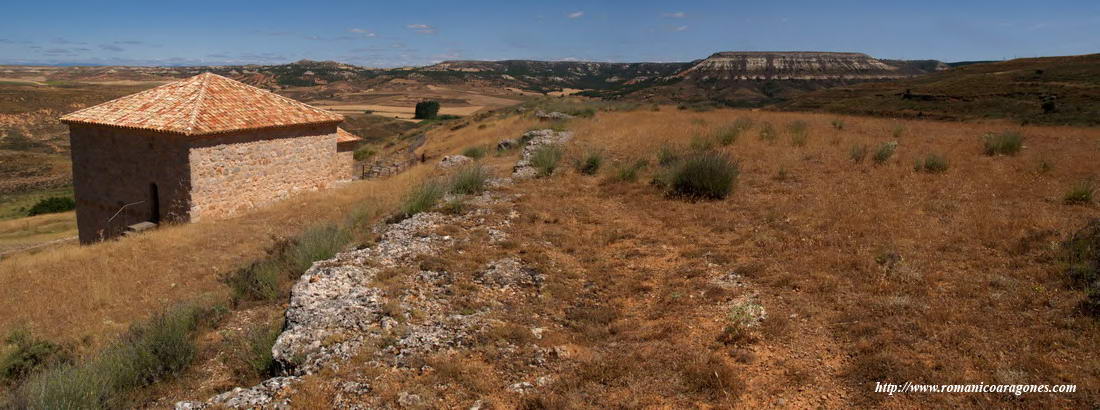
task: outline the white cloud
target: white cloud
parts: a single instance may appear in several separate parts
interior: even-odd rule
[[[681,11],[676,11],[678,12],[664,13],[662,15],[663,17],[670,18],[685,18],[687,14]]]
[[[416,30],[417,33],[424,34],[436,34],[436,26],[431,25],[427,24],[410,24],[405,26],[410,30]]]
[[[368,30],[360,28],[352,28],[348,30],[348,31],[352,33],[361,34],[366,37],[374,37],[377,35],[376,34]]]
[[[581,11],[574,11],[576,12],[569,13],[567,16],[568,18],[573,19],[579,18],[583,16],[585,12]]]
[[[410,29],[414,30],[422,34],[435,34],[438,30],[433,26],[425,24],[410,24],[406,26],[409,30]]]
[[[682,26],[678,26],[673,28],[673,31],[679,32],[684,31],[686,31],[688,28],[687,24]]]

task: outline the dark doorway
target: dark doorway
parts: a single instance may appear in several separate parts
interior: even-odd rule
[[[160,223],[160,205],[158,187],[156,183],[150,183],[150,197],[151,211],[150,222],[156,223]]]

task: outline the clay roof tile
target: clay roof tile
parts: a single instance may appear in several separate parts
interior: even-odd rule
[[[61,122],[69,124],[91,124],[151,130],[189,135],[217,134],[234,131],[311,124],[336,123],[343,121],[342,116],[236,81],[211,73],[204,73],[196,76],[123,97],[77,111],[61,117]]]

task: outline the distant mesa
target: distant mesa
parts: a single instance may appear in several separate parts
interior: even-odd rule
[[[678,74],[674,77],[701,80],[715,79],[726,80],[857,80],[900,78],[925,73],[925,70],[913,67],[904,61],[879,60],[863,53],[802,51],[786,52],[760,52],[728,51],[716,53]],[[946,64],[938,67],[938,69],[947,69]]]

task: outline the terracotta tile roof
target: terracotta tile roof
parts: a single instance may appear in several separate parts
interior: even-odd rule
[[[306,124],[336,123],[343,120],[342,116],[254,87],[211,73],[204,73],[193,77],[164,85],[77,111],[61,117],[62,123],[94,124],[193,135],[217,134],[233,131]]]
[[[343,129],[338,127],[337,130],[337,143],[343,143],[362,140],[361,138]]]

